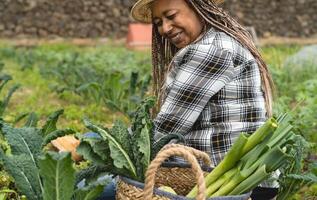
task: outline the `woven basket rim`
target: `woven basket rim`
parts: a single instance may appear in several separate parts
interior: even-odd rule
[[[190,198],[183,196],[177,195],[167,192],[157,189],[159,188],[154,188],[154,192],[153,192],[155,195],[162,196],[173,199],[182,200],[195,200],[194,198]],[[130,184],[138,188],[143,190],[144,188],[144,183],[137,181],[127,177],[121,176],[119,176],[119,180],[120,180],[128,184]],[[251,193],[251,192],[240,195],[226,196],[215,197],[206,199],[207,200],[225,200],[229,198],[244,198],[250,197]]]
[[[136,181],[127,177],[121,176],[120,175],[119,179],[124,182],[128,184],[130,184],[138,188],[143,190],[144,188],[144,183],[142,183],[138,181]],[[154,188],[153,194],[160,196],[168,197],[169,198],[173,199],[178,198],[179,200],[180,196],[179,195],[171,194],[173,193],[166,192],[162,190],[157,189],[159,188]],[[183,197],[189,200],[189,199],[191,200],[195,200],[192,198]]]

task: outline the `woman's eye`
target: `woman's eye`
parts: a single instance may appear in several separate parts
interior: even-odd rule
[[[176,13],[168,15],[165,17],[170,20],[174,19],[176,15]]]

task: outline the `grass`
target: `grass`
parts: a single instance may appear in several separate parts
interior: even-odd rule
[[[294,54],[300,50],[301,46],[297,45],[280,45],[276,46],[267,46],[263,48],[260,49],[262,55],[267,64],[269,65],[271,69],[282,69],[283,65],[284,62],[286,58]]]
[[[20,71],[15,63],[5,62],[6,66],[8,66],[4,72],[13,75],[14,78],[11,84],[8,85],[8,88],[15,83],[19,83],[21,86],[13,96],[6,112],[7,116],[4,117],[13,119],[21,114],[31,112],[36,112],[43,120],[49,113],[62,108],[65,110],[65,114],[61,117],[60,126],[72,127],[78,130],[82,130],[84,128],[81,124],[80,119],[85,115],[89,117],[93,117],[94,120],[105,123],[111,123],[114,118],[101,116],[109,116],[113,114],[110,111],[103,107],[86,102],[78,96],[66,93],[59,95],[51,91],[49,87],[52,81],[43,79],[40,75],[37,70],[30,70]]]
[[[146,58],[142,52],[138,53],[134,53],[126,50],[122,47],[109,47],[105,46],[95,47],[81,47],[65,44],[44,45],[30,49],[24,48],[20,48],[16,49],[12,46],[3,43],[0,47],[0,59],[5,65],[3,72],[13,76],[13,80],[8,84],[7,89],[14,84],[20,84],[21,86],[14,95],[13,95],[5,116],[8,119],[12,119],[23,113],[32,112],[36,112],[43,119],[50,113],[62,107],[65,111],[61,118],[60,126],[71,127],[79,131],[84,131],[81,119],[85,116],[105,125],[110,125],[116,118],[126,118],[121,114],[110,110],[106,107],[84,99],[80,96],[68,91],[58,94],[52,91],[51,86],[58,83],[52,79],[46,79],[41,76],[39,65],[48,65],[53,62],[72,52],[80,52],[86,59],[90,54],[101,59],[94,59],[98,61],[96,65],[102,65],[102,55],[109,54],[113,54],[113,60],[108,60],[107,66],[114,64],[120,65],[124,68],[128,68],[130,63],[124,63],[127,54],[134,57],[139,63],[145,63]],[[35,58],[29,58],[31,66],[22,66],[23,62],[27,59],[24,55],[33,55]],[[115,64],[115,60],[121,61]]]

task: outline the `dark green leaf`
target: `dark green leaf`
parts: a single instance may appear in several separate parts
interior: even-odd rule
[[[91,87],[92,87],[97,90],[100,90],[101,87],[99,86],[101,85],[95,82],[89,82],[91,83],[87,83],[83,84],[74,90],[79,93],[80,92],[84,91]]]
[[[131,159],[133,159],[132,148],[130,143],[131,139],[131,135],[129,134],[127,126],[121,121],[117,120],[114,124],[110,132],[111,134],[127,153]]]
[[[44,136],[56,130],[57,129],[56,126],[57,121],[60,115],[63,114],[64,110],[62,109],[60,110],[58,110],[48,116],[48,118],[45,124],[42,129],[42,135]]]
[[[138,77],[139,73],[137,72],[131,72],[130,79],[130,86],[129,91],[130,95],[136,94],[135,93],[137,87]]]
[[[81,181],[85,179],[86,181],[86,182],[90,183],[92,180],[96,180],[99,176],[101,174],[107,171],[107,169],[106,167],[93,164],[92,165],[85,169],[80,171],[76,174],[76,184],[77,184]]]
[[[11,148],[11,151],[13,155],[18,155],[25,154],[26,157],[30,158],[33,162],[34,166],[37,166],[37,161],[38,157],[41,153],[41,150],[42,138],[40,135],[40,130],[39,130],[35,128],[28,127],[22,128],[14,128],[2,122],[1,121],[2,128],[1,130],[9,144]]]
[[[1,153],[2,162],[6,171],[14,178],[15,182],[15,184],[20,193],[26,195],[28,199],[41,200],[42,200],[42,189],[40,177],[38,168],[34,165],[33,160],[29,157],[23,154],[11,156],[5,156],[2,150],[1,151],[0,155]]]
[[[25,124],[26,127],[37,127],[38,118],[36,114],[37,113],[32,112],[29,116],[26,123]]]
[[[174,143],[185,143],[185,139],[183,135],[174,133],[172,133],[164,136],[157,141],[153,144],[152,153],[152,158],[154,158],[159,151],[167,144],[173,140],[176,142]]]
[[[78,189],[75,193],[74,200],[94,200],[98,198],[103,191],[104,189],[104,185],[98,185],[93,188],[83,189]]]
[[[102,175],[104,176],[100,177],[94,181],[92,182],[90,182],[83,187],[78,188],[75,192],[74,198],[72,199],[77,200],[94,200],[99,197],[102,192],[104,191],[105,185],[107,185],[112,182],[112,177],[108,175]]]
[[[21,114],[15,118],[15,119],[13,123],[14,126],[23,119],[30,114],[28,113],[25,113]]]
[[[128,154],[124,149],[120,143],[116,140],[116,138],[111,135],[109,131],[105,130],[102,128],[95,125],[88,120],[86,119],[85,118],[84,122],[87,128],[88,128],[94,132],[99,134],[102,138],[103,140],[107,141],[110,149],[110,155],[113,160],[113,164],[116,168],[120,169],[124,169],[128,170],[133,177],[137,176],[135,166]]]
[[[84,157],[84,159],[91,161],[95,164],[99,166],[103,166],[105,163],[102,159],[100,155],[99,155],[95,152],[94,152],[93,148],[88,142],[82,141],[81,141],[76,150],[76,152]]]
[[[72,165],[72,161],[70,153],[66,152],[58,153],[53,152],[49,152],[39,161],[40,169],[40,173],[43,179],[44,187],[44,191],[43,200],[71,200],[74,191],[75,175],[75,171]]]
[[[150,110],[154,104],[154,98],[149,98],[144,100],[138,108],[135,114],[132,124],[132,134],[131,139],[132,153],[133,151],[135,165],[137,166],[137,172],[138,176],[137,179],[141,181],[144,180],[145,173],[148,167],[150,160],[151,156],[151,152],[153,141],[153,123],[150,117]]]
[[[8,82],[8,81],[12,80],[12,77],[9,75],[4,74],[6,75],[1,75],[0,78],[0,84],[1,82],[0,87],[0,92],[1,92],[3,88]]]
[[[7,95],[3,101],[1,106],[0,109],[0,116],[2,116],[4,112],[8,105],[10,99],[15,91],[21,86],[18,85],[16,85],[12,87],[9,91]]]
[[[304,185],[306,185],[317,184],[317,176],[312,173],[309,173],[301,175],[299,174],[290,174],[286,176],[286,178],[295,180],[295,181],[299,182]]]
[[[42,147],[43,147],[49,143],[53,140],[58,139],[56,138],[64,136],[73,134],[76,132],[72,129],[64,129],[62,130],[56,130],[52,132],[45,136],[44,141],[43,139]]]

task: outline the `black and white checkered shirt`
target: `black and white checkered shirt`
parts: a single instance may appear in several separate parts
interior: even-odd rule
[[[222,159],[240,133],[241,132],[253,133],[266,119],[266,110],[265,106],[264,95],[261,89],[261,81],[259,69],[256,61],[250,52],[237,41],[223,32],[217,31],[212,28],[206,32],[202,39],[181,49],[175,56],[172,62],[172,69],[167,78],[166,83],[166,97],[160,111],[155,119],[155,139],[158,140],[162,135],[172,133],[180,133],[185,136],[187,146],[190,146],[208,153],[212,160],[214,165],[217,165]]]

